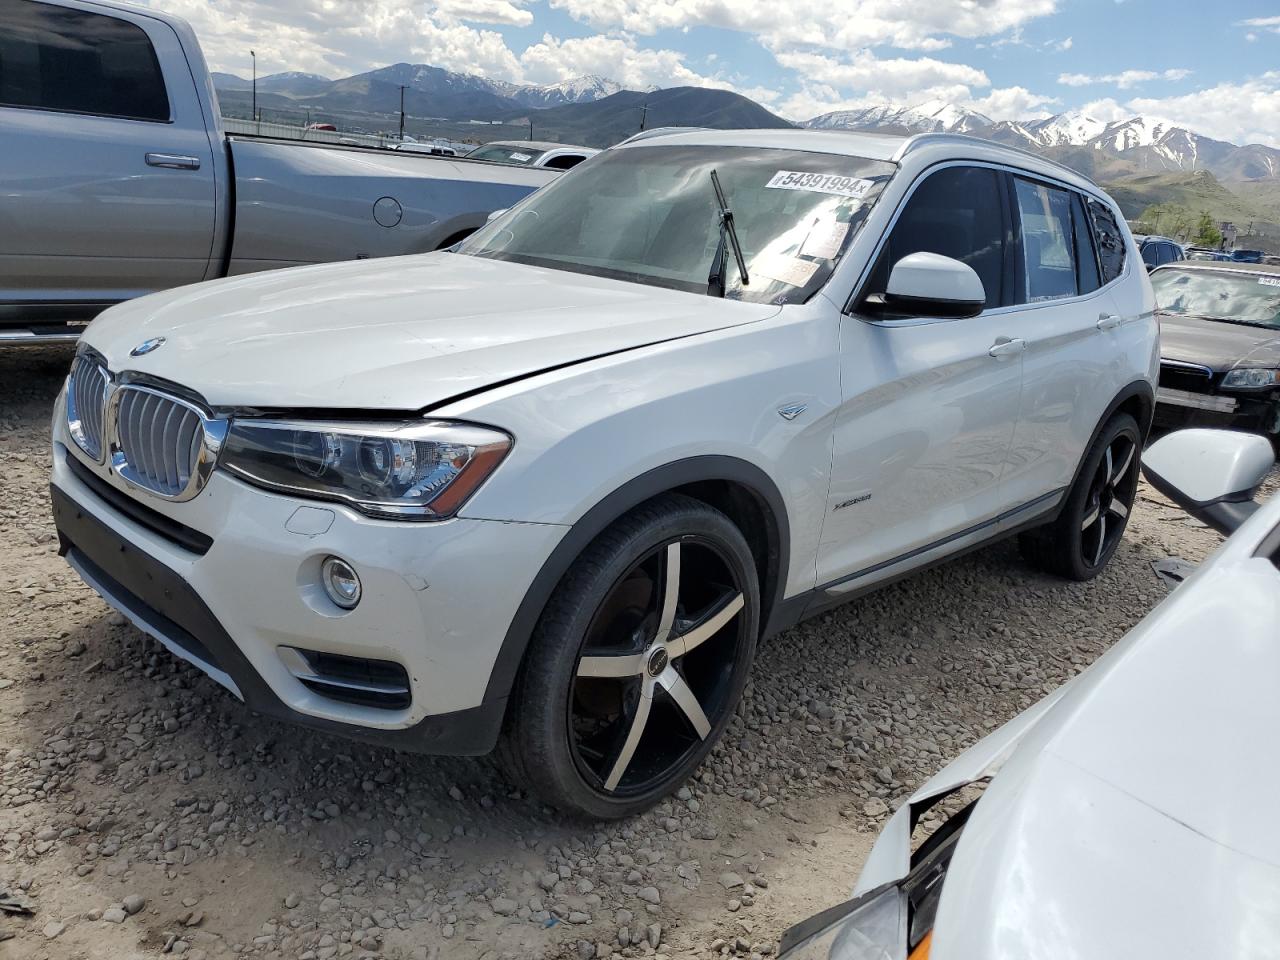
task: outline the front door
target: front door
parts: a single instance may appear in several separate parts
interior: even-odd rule
[[[1006,262],[1010,254],[1008,200],[1002,172],[982,167],[950,166],[931,173],[912,191],[860,296],[884,292],[892,264],[910,253],[925,251],[956,258],[975,268],[987,293],[987,309],[975,318],[953,320],[910,318],[872,321],[855,311],[842,319],[840,356],[843,398],[835,429],[831,486],[819,555],[818,583],[872,579],[877,571],[955,542],[997,518],[1005,507],[1000,484],[1018,416],[1023,362],[1014,313],[1001,309],[1010,296]]]

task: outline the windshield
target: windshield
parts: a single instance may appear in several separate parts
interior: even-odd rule
[[[467,158],[522,165],[530,165],[546,151],[531,148],[515,146],[490,144],[478,148],[468,153]]]
[[[639,146],[603,152],[527,198],[512,213],[483,228],[462,244],[460,253],[612,278],[701,294],[721,289],[708,278],[722,251],[720,210],[710,173],[717,171],[748,270],[749,283],[744,285],[732,252],[723,266],[725,298],[774,303],[802,302],[822,287],[896,167],[890,163],[838,155],[768,148],[695,145],[691,146]]]
[[[1152,274],[1151,279],[1159,309],[1164,313],[1280,328],[1280,275],[1257,272],[1232,272],[1207,270],[1187,271],[1164,268]]]

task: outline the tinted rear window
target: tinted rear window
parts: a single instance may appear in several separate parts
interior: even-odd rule
[[[1123,237],[1114,215],[1108,207],[1098,201],[1090,200],[1088,204],[1093,226],[1102,274],[1102,282],[1106,284],[1116,279],[1124,271],[1125,247]]]
[[[161,122],[169,121],[170,109],[160,67],[149,39],[141,27],[118,18],[53,6],[33,0],[5,0],[0,5],[0,105]]]

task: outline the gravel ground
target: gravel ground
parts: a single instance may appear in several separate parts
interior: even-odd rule
[[[1219,539],[1144,487],[1129,533],[1107,573],[1092,584],[1068,584],[1028,571],[1011,543],[998,544],[801,625],[763,646],[740,714],[697,777],[672,800],[636,820],[597,828],[558,822],[487,761],[413,757],[298,730],[248,713],[220,688],[146,639],[105,606],[58,557],[46,495],[49,411],[71,356],[67,349],[0,352],[0,886],[30,902],[32,917],[0,916],[0,956],[18,958],[248,957],[529,958],[769,956],[786,926],[844,898],[886,814],[910,789],[965,747],[1087,666],[1166,594],[1149,563],[1172,554],[1200,561]]]

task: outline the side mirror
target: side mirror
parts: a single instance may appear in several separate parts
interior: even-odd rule
[[[1262,436],[1229,430],[1196,428],[1177,431],[1162,438],[1147,448],[1142,458],[1144,476],[1154,487],[1193,516],[1226,535],[1233,533],[1257,510],[1255,493],[1275,464],[1275,456],[1270,442]]]
[[[892,268],[883,300],[884,308],[897,314],[955,319],[977,316],[985,308],[986,296],[982,281],[971,267],[953,258],[926,252],[918,252],[902,258]]]
[[[487,223],[492,222],[506,213],[509,208],[502,208],[495,210],[488,214],[486,220]]]

